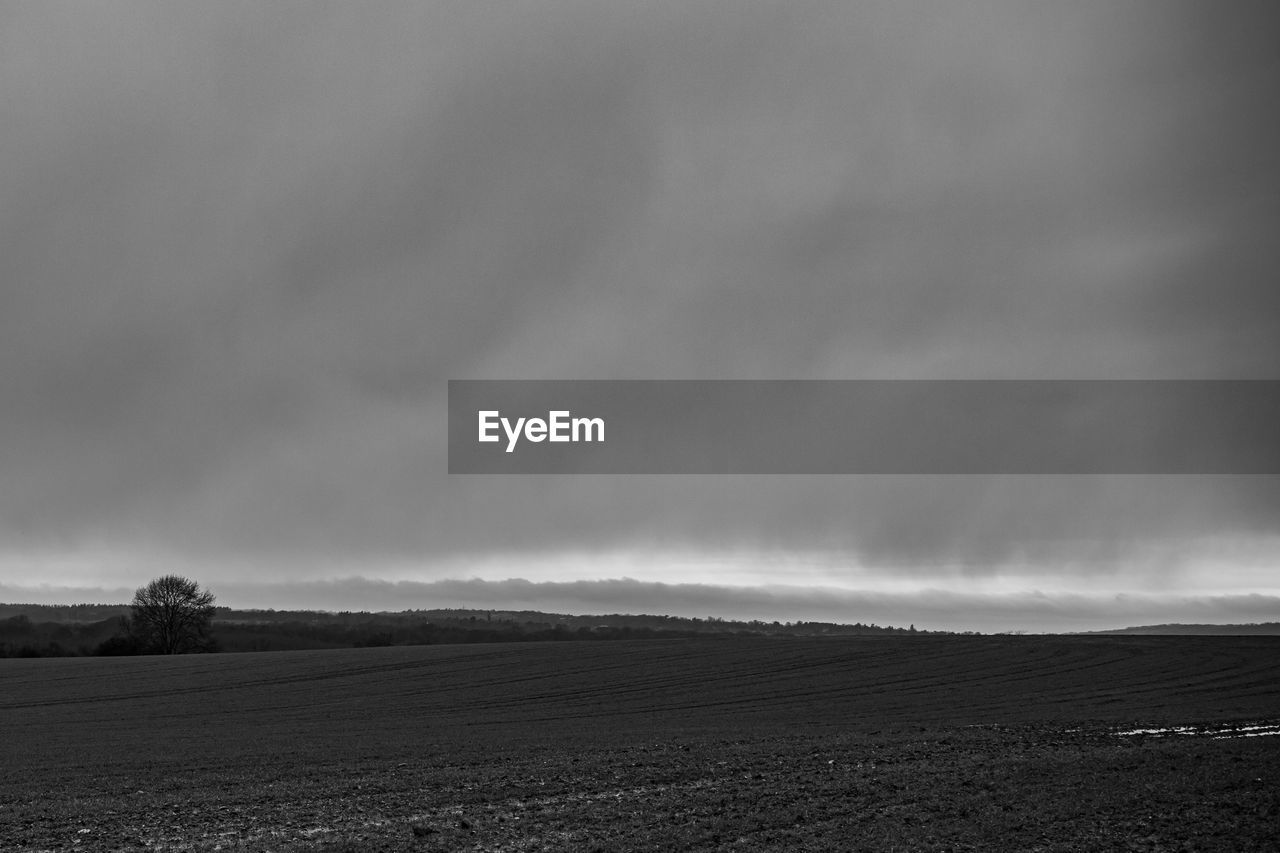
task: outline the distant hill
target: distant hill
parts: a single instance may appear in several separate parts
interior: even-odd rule
[[[1104,631],[1080,632],[1097,635],[1202,635],[1237,636],[1280,635],[1280,622],[1243,624],[1166,624],[1131,627]]]
[[[931,633],[914,629],[856,623],[732,621],[723,619],[634,614],[574,615],[526,611],[443,609],[394,612],[329,612],[298,610],[236,609],[220,607],[213,621],[213,635],[222,651],[267,651],[400,645],[735,636],[839,637],[873,635],[908,635]],[[56,605],[0,604],[0,657],[74,656],[102,653],[98,647],[121,629],[119,617],[128,614],[128,605]]]

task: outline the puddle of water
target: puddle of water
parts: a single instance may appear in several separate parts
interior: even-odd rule
[[[1216,739],[1226,739],[1280,735],[1280,724],[1267,723],[1252,725],[1206,727],[1184,726],[1141,728],[1115,731],[1114,735],[1123,736],[1150,735],[1159,737],[1174,736],[1207,736]]]
[[[1215,734],[1214,739],[1223,739],[1241,737],[1280,736],[1280,725],[1259,725],[1255,726],[1247,726],[1235,728],[1231,734]]]

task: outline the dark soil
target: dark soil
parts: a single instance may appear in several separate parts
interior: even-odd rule
[[[1273,851],[1280,850],[1280,737],[1224,737],[1224,724],[1280,722],[1280,643],[1260,638],[955,638],[918,643],[915,639],[638,643],[402,648],[167,659],[2,661],[0,667],[0,850],[430,851],[461,850]],[[1188,734],[1125,735],[1118,732],[1175,724],[1201,726]]]

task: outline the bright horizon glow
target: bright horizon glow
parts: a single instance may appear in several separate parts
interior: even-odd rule
[[[122,602],[151,577],[170,572],[187,575],[213,589],[222,605],[245,609],[396,610],[445,607],[528,610],[576,614],[643,613],[750,620],[859,622],[949,630],[1054,632],[1119,628],[1145,624],[1274,621],[1280,587],[1266,570],[1272,554],[1261,548],[1248,560],[1227,563],[1205,556],[1179,567],[1176,586],[1154,591],[1141,577],[1096,572],[1088,589],[1029,567],[1009,567],[990,574],[976,574],[961,567],[911,575],[847,566],[831,554],[779,555],[669,553],[618,550],[596,554],[582,551],[530,556],[504,555],[432,561],[427,567],[404,559],[329,566],[304,580],[287,571],[274,576],[258,561],[187,561],[162,552],[131,554],[117,551],[101,562],[90,552],[7,555],[0,562],[4,577],[31,578],[15,584],[0,584],[0,595],[14,603],[113,603],[90,598],[108,596]]]

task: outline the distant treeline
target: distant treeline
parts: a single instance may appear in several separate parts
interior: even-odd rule
[[[579,616],[537,612],[448,609],[403,611],[394,613],[239,610],[219,607],[213,622],[213,634],[220,651],[239,652],[403,645],[695,637],[766,636],[843,636],[926,633],[907,628],[815,622],[772,622],[619,614]],[[128,647],[117,640],[123,629],[121,618],[129,612],[127,605],[0,605],[0,657],[71,656],[124,653]]]
[[[0,619],[24,615],[35,621],[75,623],[96,622],[129,614],[130,607],[125,604],[84,604],[62,605],[12,604],[0,604]]]
[[[121,631],[120,615],[94,621],[57,621],[44,619],[42,615],[32,618],[25,613],[0,618],[0,657],[57,657],[96,654],[100,647]]]
[[[1088,632],[1093,634],[1112,635],[1194,635],[1217,636],[1243,636],[1280,635],[1280,622],[1217,625],[1213,624],[1167,624],[1131,627],[1113,630]]]

